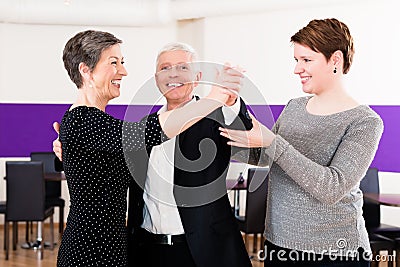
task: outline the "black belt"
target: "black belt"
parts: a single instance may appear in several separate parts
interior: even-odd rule
[[[175,243],[179,243],[186,242],[185,234],[178,235],[158,234],[154,234],[147,231],[143,229],[143,230],[140,231],[139,239],[141,243],[148,244],[172,245]]]

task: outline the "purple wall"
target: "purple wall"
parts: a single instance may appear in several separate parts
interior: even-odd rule
[[[52,140],[56,138],[56,134],[52,128],[53,121],[60,121],[65,111],[70,106],[66,104],[0,104],[0,157],[28,157],[31,151],[52,151]],[[400,125],[399,121],[400,115],[400,106],[371,106],[382,118],[384,122],[385,128],[378,150],[372,165],[381,171],[396,172],[400,172]],[[282,105],[270,105],[271,113],[262,105],[252,105],[248,108],[259,118],[262,123],[271,126],[273,122],[272,115],[276,120],[284,106]],[[108,113],[118,118],[123,119],[127,105],[110,105],[106,108]],[[139,105],[134,107],[137,113],[131,114],[129,120],[139,120],[153,107],[149,105]]]

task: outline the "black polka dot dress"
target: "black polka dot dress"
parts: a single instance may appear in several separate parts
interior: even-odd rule
[[[127,266],[127,253],[126,202],[128,185],[132,182],[132,177],[124,156],[124,151],[135,151],[142,150],[161,143],[167,139],[162,131],[156,113],[139,122],[123,122],[94,107],[80,106],[66,112],[62,120],[60,131],[60,140],[62,144],[64,169],[67,180],[70,198],[70,209],[65,229],[58,254],[57,266],[84,267],[95,266],[120,267]]]

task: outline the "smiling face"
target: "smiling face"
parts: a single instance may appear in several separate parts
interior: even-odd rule
[[[328,89],[332,83],[334,75],[333,74],[334,64],[333,60],[327,60],[323,54],[314,51],[309,48],[298,43],[294,43],[294,57],[297,62],[294,71],[294,73],[300,76],[303,91],[306,93],[318,95]]]
[[[127,76],[127,71],[123,65],[124,61],[119,44],[115,44],[102,52],[99,60],[92,72],[91,77],[92,83],[96,90],[99,97],[106,100],[110,100],[120,95],[120,88],[122,77]]]
[[[196,85],[193,81],[198,81],[201,77],[201,73],[195,73],[191,63],[193,59],[191,54],[185,51],[179,50],[173,51],[164,51],[158,58],[155,77],[157,86],[167,100],[169,106],[172,105],[179,105],[191,99],[193,90]]]

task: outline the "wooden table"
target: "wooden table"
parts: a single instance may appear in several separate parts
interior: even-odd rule
[[[56,173],[44,173],[44,180],[49,181],[62,181],[66,180],[66,178],[64,172],[60,172]],[[5,181],[7,178],[5,175],[4,177]]]
[[[234,212],[235,216],[239,216],[240,206],[240,190],[247,190],[247,179],[245,179],[243,183],[238,183],[238,179],[227,179],[226,182],[226,187],[228,191],[233,190],[234,192]]]
[[[389,206],[400,207],[400,194],[384,194],[368,193],[364,193],[364,198],[378,204]]]
[[[59,172],[57,173],[45,173],[44,175],[44,179],[47,181],[62,181],[66,180],[65,173],[63,172]]]

